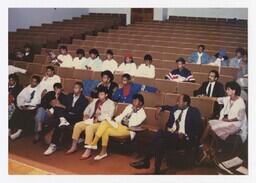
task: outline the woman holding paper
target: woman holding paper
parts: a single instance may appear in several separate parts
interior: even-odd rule
[[[107,157],[107,148],[109,137],[110,136],[125,136],[129,137],[130,136],[132,140],[135,136],[135,132],[131,131],[129,131],[129,128],[139,126],[146,118],[146,114],[143,108],[144,103],[144,99],[142,95],[141,94],[137,94],[133,96],[133,99],[132,104],[130,104],[125,108],[123,112],[114,119],[116,121],[112,121],[111,118],[108,119],[102,122],[99,126],[96,132],[94,139],[90,145],[85,146],[86,148],[91,149],[97,149],[97,144],[100,138],[102,138],[102,149],[99,155],[98,155],[93,159],[96,160],[100,160],[106,157]]]
[[[91,144],[93,139],[93,137],[100,123],[108,118],[112,118],[114,114],[115,109],[115,105],[113,101],[109,99],[108,98],[108,89],[105,87],[100,87],[98,90],[98,97],[100,98],[93,99],[93,100],[86,108],[84,112],[84,120],[75,124],[73,131],[72,137],[73,141],[72,146],[67,152],[67,154],[71,154],[77,150],[77,144],[81,133],[85,131],[85,144]],[[81,158],[82,159],[80,160],[89,158],[91,154],[91,149],[86,149],[84,153]]]

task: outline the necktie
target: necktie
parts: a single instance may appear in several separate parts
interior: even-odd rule
[[[210,97],[212,86],[212,84],[210,83],[208,88],[207,95],[208,96]]]
[[[30,102],[34,97],[35,93],[35,89],[31,94],[30,97]]]
[[[180,123],[182,117],[183,111],[182,109],[181,112],[176,120],[175,119],[176,128],[175,132],[178,132],[180,127],[179,123]]]

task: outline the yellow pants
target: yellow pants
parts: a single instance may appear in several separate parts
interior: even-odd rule
[[[116,137],[121,136],[125,136],[129,137],[130,135],[128,128],[128,127],[125,126],[119,123],[117,128],[115,128],[111,125],[110,125],[108,121],[102,121],[99,126],[97,130],[95,135],[100,138],[101,136],[102,138],[102,146],[106,146],[108,145],[109,137],[110,136]]]
[[[95,123],[92,125],[85,124],[84,121],[80,121],[82,122],[77,122],[75,125],[73,130],[72,139],[77,140],[79,139],[81,133],[84,132],[85,132],[85,139],[84,143],[87,144],[91,144],[98,127],[99,127],[100,123]]]

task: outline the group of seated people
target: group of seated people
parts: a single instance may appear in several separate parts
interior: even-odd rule
[[[81,159],[87,159],[92,156],[92,151],[98,149],[98,143],[101,138],[101,152],[93,159],[100,160],[108,156],[107,149],[109,142],[109,137],[121,137],[126,136],[133,141],[136,136],[136,131],[134,127],[141,126],[147,117],[144,108],[144,97],[140,93],[141,91],[159,93],[158,89],[152,86],[147,86],[132,82],[132,76],[128,73],[123,73],[122,80],[120,85],[114,82],[114,74],[109,70],[104,70],[101,74],[101,81],[97,82],[92,89],[88,90],[88,82],[75,82],[71,93],[65,94],[63,90],[60,77],[56,74],[53,66],[47,66],[45,76],[41,79],[38,75],[33,75],[31,79],[30,84],[23,89],[19,83],[19,79],[15,72],[25,72],[11,67],[12,72],[9,76],[9,135],[10,139],[14,140],[20,137],[28,129],[34,126],[34,130],[35,136],[33,142],[36,143],[43,139],[45,128],[51,128],[53,132],[50,145],[43,154],[47,156],[52,154],[57,151],[59,147],[72,138],[72,144],[70,148],[66,153],[71,154],[78,150],[78,144],[82,133],[85,133],[84,142],[85,152],[82,154]],[[209,135],[209,131],[213,131],[219,138],[225,141],[230,135],[236,134],[240,135],[243,142],[245,142],[247,135],[247,127],[246,106],[243,99],[240,97],[241,91],[240,85],[234,81],[227,82],[225,86],[218,82],[219,74],[215,69],[209,72],[208,81],[204,82],[199,89],[194,92],[194,96],[207,97],[217,102],[214,108],[215,118],[208,122],[208,126],[203,133],[202,121],[201,111],[191,105],[191,98],[186,94],[179,94],[176,105],[158,106],[156,114],[157,119],[162,111],[169,111],[170,115],[165,129],[162,129],[155,133],[154,140],[148,145],[145,157],[141,160],[130,164],[130,166],[137,168],[150,168],[150,158],[155,157],[155,173],[159,175],[162,160],[166,151],[170,149],[175,149],[178,145],[184,146],[188,144],[197,144],[203,146],[207,140]],[[126,103],[128,104],[122,112],[114,117],[116,103]],[[181,71],[186,75],[187,80],[192,80],[187,70],[178,70],[170,73],[167,77],[176,77]],[[183,59],[177,59],[178,67],[183,66]],[[148,62],[153,59],[145,56]],[[73,131],[72,136],[67,133],[71,130]],[[204,140],[198,141],[202,134]],[[91,64],[88,68],[95,68]],[[127,63],[132,63],[129,58]]]
[[[133,76],[151,78],[155,78],[155,67],[152,63],[153,57],[149,54],[144,55],[144,63],[137,66],[131,54],[127,54],[124,58],[123,62],[119,66],[114,57],[114,52],[110,49],[106,51],[106,58],[103,62],[100,58],[99,51],[94,48],[89,50],[89,56],[90,57],[86,58],[84,49],[78,49],[76,52],[77,56],[74,58],[70,55],[66,46],[59,46],[59,54],[57,55],[51,50],[47,52],[52,64],[57,65],[61,67],[65,67],[79,69],[83,69],[95,71],[101,71],[108,70],[112,72],[112,73],[123,74],[127,73]],[[205,45],[198,45],[197,51],[193,52],[187,59],[189,63],[200,64],[204,64],[215,65],[220,67],[224,66],[229,67],[238,68],[237,78],[246,77],[248,73],[247,58],[247,54],[245,49],[241,48],[237,48],[235,51],[235,56],[229,60],[227,53],[225,49],[221,49],[213,56],[209,56],[205,50]],[[195,82],[192,74],[185,66],[185,58],[180,58],[175,61],[179,64],[178,65],[177,69],[172,71],[165,76],[166,79],[177,81],[182,81]],[[18,60],[23,59],[31,62],[32,60],[27,58],[32,58],[33,54],[30,47],[27,44],[24,49],[23,57],[16,57]]]

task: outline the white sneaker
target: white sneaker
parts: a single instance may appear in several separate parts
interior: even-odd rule
[[[93,146],[89,145],[84,145],[84,148],[96,150],[97,149],[97,145]]]
[[[96,160],[100,160],[107,157],[109,155],[106,153],[102,155],[98,155],[93,159]]]
[[[60,122],[59,127],[64,126],[69,126],[70,124],[64,117],[60,117]]]
[[[19,138],[22,133],[22,129],[18,129],[17,132],[13,133],[15,134],[10,135],[11,140],[15,140],[15,139]]]
[[[48,148],[44,153],[44,155],[48,156],[49,155],[53,154],[57,149],[57,146],[56,145],[51,143]]]

